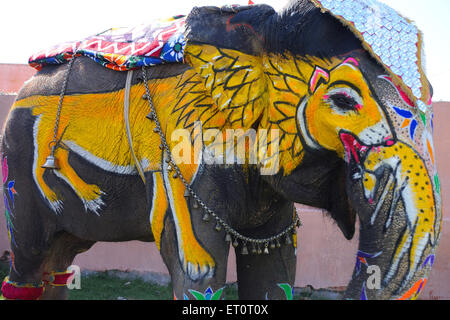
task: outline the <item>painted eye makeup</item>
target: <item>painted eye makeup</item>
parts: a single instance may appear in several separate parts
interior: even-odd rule
[[[329,96],[328,100],[330,100],[334,105],[335,106],[343,110],[347,111],[351,111],[358,110],[358,103],[351,97],[344,93],[338,93],[330,96]]]
[[[341,88],[339,89],[335,89],[330,91],[324,98],[330,105],[333,108],[337,111],[345,112],[352,111],[359,111],[362,107],[362,102],[360,97],[354,92],[348,88]]]

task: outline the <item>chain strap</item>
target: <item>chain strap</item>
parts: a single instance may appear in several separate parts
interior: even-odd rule
[[[252,253],[260,254],[263,252],[267,255],[269,247],[273,249],[281,247],[280,238],[285,237],[286,244],[292,244],[291,235],[296,232],[296,228],[302,225],[295,207],[294,222],[281,232],[273,236],[266,238],[251,238],[243,235],[234,229],[226,222],[221,218],[202,201],[191,187],[189,182],[185,179],[181,171],[174,160],[171,153],[170,148],[165,137],[154,106],[151,97],[148,82],[146,68],[142,67],[142,73],[143,81],[145,86],[146,94],[144,97],[148,100],[151,111],[147,117],[155,123],[154,132],[159,134],[161,143],[160,148],[163,152],[167,152],[165,160],[168,164],[168,171],[174,170],[173,178],[180,178],[188,193],[204,211],[203,221],[208,222],[211,216],[215,219],[216,223],[215,229],[219,232],[224,229],[226,233],[225,241],[231,242],[234,247],[239,247],[239,240],[242,244],[242,254],[248,254],[247,244],[252,244]],[[264,252],[261,248],[262,244],[264,247]],[[232,242],[232,237],[235,239]]]
[[[54,155],[54,152],[56,148],[57,142],[58,144],[57,135],[59,128],[61,113],[62,109],[63,101],[67,87],[69,76],[76,57],[77,50],[75,50],[69,62],[63,82],[63,83],[59,98],[55,123],[52,141],[48,144],[51,149],[51,154]]]

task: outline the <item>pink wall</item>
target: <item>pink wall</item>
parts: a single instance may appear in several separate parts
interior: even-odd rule
[[[21,64],[4,64],[0,63],[0,94],[5,93],[17,93],[22,86],[24,81],[25,81],[35,74],[36,70],[27,65]]]
[[[336,225],[319,210],[300,206],[300,215],[303,225],[299,230],[297,259],[296,286],[303,287],[310,284],[315,288],[343,287],[349,282],[354,265],[358,235],[351,241],[347,241],[340,232]],[[450,136],[450,126],[446,125],[450,117],[450,103],[435,103],[435,144],[437,152],[437,159],[440,176],[444,209],[444,220],[440,246],[437,253],[437,259],[430,278],[421,299],[450,299],[450,213],[446,206],[450,201]],[[98,270],[112,269],[162,273],[167,275],[167,270],[154,244],[133,241],[121,243],[98,243],[89,251],[79,255],[74,262],[83,269]],[[0,65],[0,92],[17,92],[24,80],[28,79],[33,72],[31,68],[21,65]],[[9,248],[4,219],[0,218],[0,254]],[[2,122],[13,97],[0,95],[0,120]],[[236,281],[235,260],[233,251],[229,258],[227,281]],[[4,79],[10,77],[10,83]],[[3,210],[0,203],[0,210]]]

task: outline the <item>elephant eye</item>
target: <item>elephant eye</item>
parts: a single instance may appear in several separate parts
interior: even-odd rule
[[[334,106],[345,111],[354,111],[358,110],[360,106],[356,100],[350,96],[344,93],[338,93],[329,96],[328,100],[331,101]]]

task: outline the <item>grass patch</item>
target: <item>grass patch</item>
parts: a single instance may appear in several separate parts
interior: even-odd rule
[[[115,300],[119,299],[136,300],[168,300],[172,299],[172,286],[162,286],[139,279],[132,280],[119,278],[115,276],[108,275],[108,272],[100,272],[90,275],[81,277],[81,289],[77,290],[69,290],[68,296],[69,300]]]
[[[0,262],[0,283],[2,283],[5,278],[9,273],[9,265],[8,263]],[[0,292],[0,300],[4,300],[4,297],[3,297]],[[0,285],[1,287],[1,284]]]
[[[3,282],[3,280],[9,273],[9,264],[4,262],[0,262],[0,281]]]
[[[108,274],[108,272],[99,272],[88,275],[81,276],[81,289],[77,290],[69,290],[68,299],[71,300],[115,300],[119,299],[136,300],[173,300],[173,290],[170,284],[166,286],[144,281],[140,279],[124,279]],[[234,286],[226,286],[222,297],[227,300],[237,300],[237,291]]]
[[[81,289],[68,290],[68,300],[116,300],[120,299],[133,300],[173,300],[173,290],[171,285],[159,285],[155,283],[143,280],[138,278],[134,279],[129,279],[116,276],[106,272],[98,272],[86,275],[84,273],[81,278]],[[227,300],[238,300],[237,286],[229,284],[225,288],[221,298]],[[294,296],[294,300],[327,300],[327,298],[314,295],[310,292],[297,292]],[[9,272],[9,265],[6,263],[0,263],[0,279],[2,282]],[[0,300],[4,300],[1,295]]]
[[[81,276],[81,289],[68,290],[68,300],[115,300],[119,299],[136,300],[173,300],[173,290],[170,284],[166,286],[150,282],[144,281],[140,279],[126,279],[112,275],[106,271]],[[229,285],[224,290],[222,297],[227,300],[235,300],[238,298],[236,286]],[[9,263],[0,262],[0,284],[9,273]],[[5,299],[0,294],[0,301]]]

